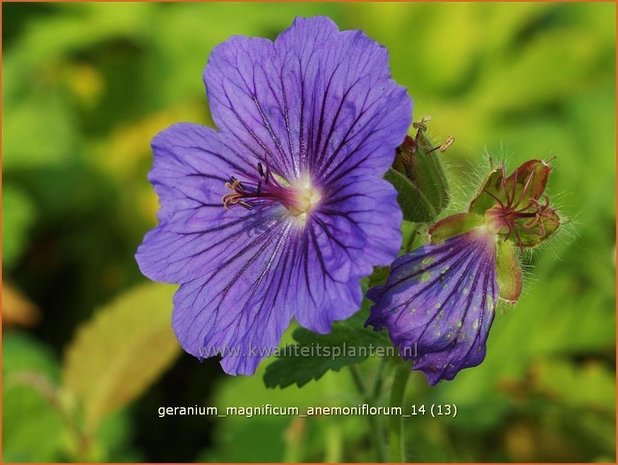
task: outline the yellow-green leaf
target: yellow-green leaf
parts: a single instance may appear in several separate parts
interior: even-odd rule
[[[65,385],[75,396],[83,409],[86,425],[89,430],[95,430],[106,415],[123,406],[141,394],[173,361],[179,353],[179,346],[173,334],[170,322],[174,287],[160,284],[147,284],[135,288],[125,293],[110,304],[100,309],[89,322],[82,326],[65,354],[63,377]]]

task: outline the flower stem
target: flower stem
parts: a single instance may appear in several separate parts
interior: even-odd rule
[[[324,462],[329,463],[337,463],[341,462],[342,450],[342,437],[341,428],[339,424],[333,421],[332,421],[327,424],[326,435],[326,442]]]
[[[389,442],[390,462],[397,463],[405,462],[405,441],[403,433],[403,416],[392,415],[389,419],[390,423]],[[405,391],[410,372],[410,368],[406,365],[402,365],[396,370],[391,390],[390,403],[390,407],[402,407],[404,399]]]
[[[389,360],[384,356],[380,361],[377,373],[375,379],[371,395],[371,399],[375,402],[379,397],[382,390],[383,383],[384,379],[384,370]]]
[[[377,455],[377,462],[386,462],[386,450],[382,433],[377,417],[373,415],[368,415],[367,417],[370,431],[371,439]],[[369,405],[371,405],[371,398],[363,382],[356,366],[350,364],[349,368],[355,385],[357,390],[365,402]]]

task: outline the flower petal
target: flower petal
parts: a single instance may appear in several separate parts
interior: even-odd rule
[[[478,365],[484,360],[486,340],[493,320],[498,291],[495,260],[496,248],[494,236],[477,229],[437,244],[427,245],[398,259],[393,263],[390,276],[385,286],[370,290],[368,296],[376,302],[367,323],[378,329],[387,328],[394,344],[400,351],[402,358],[414,360],[413,369],[423,370],[432,385],[443,379],[452,380],[461,369]]]
[[[411,102],[405,90],[390,79],[386,50],[359,31],[340,31],[329,18],[317,17],[307,19],[299,18],[273,43],[267,40],[234,36],[213,50],[204,74],[213,119],[226,136],[288,180],[297,179],[307,171],[325,183],[330,179],[361,170],[381,176],[393,161],[395,147],[401,143],[411,122]]]
[[[316,213],[315,220],[325,231],[331,242],[349,250],[347,260],[357,264],[357,276],[365,276],[371,273],[374,266],[388,266],[396,256],[401,245],[401,232],[402,214],[397,202],[397,193],[391,184],[384,180],[363,176],[348,176],[333,184],[331,191]]]
[[[310,227],[300,230],[292,222],[278,222],[256,236],[255,242],[237,249],[219,264],[219,268],[206,276],[182,285],[174,299],[173,327],[179,340],[186,351],[200,358],[210,357],[219,354],[223,355],[222,366],[228,374],[252,374],[261,359],[271,354],[278,344],[282,333],[295,315],[301,325],[318,332],[328,332],[333,320],[347,318],[358,309],[362,296],[360,286],[356,280],[341,282],[332,277],[333,263],[323,252],[316,235]]]
[[[230,178],[225,173],[244,173],[255,169],[250,164],[253,160],[246,160],[222,143],[212,129],[194,124],[183,123],[174,125],[158,134],[153,140],[154,163],[148,177],[158,194],[161,207],[158,214],[159,226],[147,233],[136,254],[136,259],[143,274],[154,280],[175,283],[189,281],[210,271],[223,251],[236,245],[248,230],[257,230],[282,213],[276,208],[249,212],[241,208],[224,210],[221,199],[226,192],[225,182]]]

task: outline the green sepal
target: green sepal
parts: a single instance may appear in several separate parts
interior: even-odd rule
[[[425,195],[438,214],[447,207],[450,200],[448,182],[440,161],[440,152],[436,151],[435,147],[422,131],[417,134],[415,139],[416,145],[416,150],[413,154],[411,167],[411,176],[413,181]]]
[[[531,201],[538,201],[545,190],[551,170],[551,166],[543,160],[529,160],[522,164],[507,177],[503,167],[493,169],[486,177],[481,188],[470,204],[469,211],[482,214],[496,204],[510,205],[517,209],[522,210],[529,206]]]
[[[484,221],[482,216],[475,213],[459,213],[447,217],[439,221],[429,228],[429,232],[432,243],[440,243],[450,238],[467,232],[484,224]]]
[[[497,243],[496,260],[497,268],[497,279],[499,290],[499,297],[504,300],[510,303],[515,303],[520,296],[522,288],[522,272],[517,253],[517,249],[515,245],[508,241],[498,240]]]
[[[436,217],[437,213],[423,193],[402,174],[392,168],[385,174],[384,178],[392,184],[398,193],[397,200],[402,211],[404,220],[412,222],[423,223],[431,222]]]
[[[503,202],[505,201],[502,188],[503,172],[502,168],[495,168],[484,179],[478,192],[471,202],[468,211],[472,213],[476,213],[482,215],[490,208],[498,203],[497,199]]]
[[[532,227],[529,226],[525,228],[521,227],[521,224],[525,223],[525,219],[519,219],[515,222],[519,225],[519,245],[522,247],[535,247],[553,235],[559,228],[561,224],[561,219],[555,210],[547,207],[543,215],[539,217],[538,222]]]
[[[522,208],[526,206],[530,200],[539,200],[543,194],[547,186],[548,179],[551,172],[551,166],[543,160],[529,160],[518,167],[506,180],[506,184],[510,198],[518,199]]]

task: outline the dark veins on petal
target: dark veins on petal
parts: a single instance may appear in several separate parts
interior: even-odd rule
[[[395,261],[386,285],[370,290],[368,296],[375,302],[368,323],[378,329],[386,328],[395,344],[400,350],[402,357],[414,361],[413,369],[423,370],[433,385],[442,379],[451,379],[463,368],[478,365],[484,359],[486,338],[494,316],[497,293],[494,238],[490,235],[480,234],[475,230],[435,245],[427,245]]]

